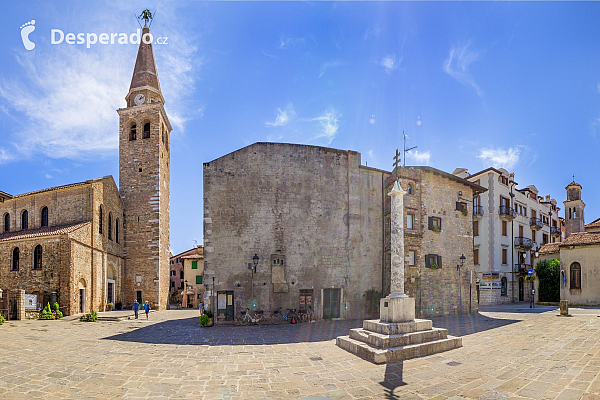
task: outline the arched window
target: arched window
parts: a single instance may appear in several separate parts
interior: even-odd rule
[[[41,245],[37,245],[34,250],[34,258],[33,269],[39,270],[42,269],[42,247]]]
[[[103,210],[102,206],[100,206],[99,211],[99,233],[102,234],[103,234]]]
[[[165,143],[165,133],[163,130],[162,135],[162,141],[164,145]]]
[[[506,277],[502,277],[501,280],[501,296],[507,296],[507,279]]]
[[[21,229],[28,229],[28,212],[29,211],[25,210],[22,212],[21,219]]]
[[[414,194],[414,189],[412,184],[410,183],[409,182],[407,189],[407,194],[411,195]]]
[[[48,225],[48,209],[47,207],[43,207],[41,211],[41,227],[47,227]]]
[[[108,239],[112,241],[112,213],[109,213],[108,220]]]
[[[6,213],[4,216],[4,232],[6,232],[10,231],[10,214]]]
[[[136,130],[136,124],[132,124],[130,129],[129,140],[132,141],[137,139]]]
[[[569,208],[569,219],[572,219],[572,210],[573,209]]]
[[[120,222],[118,218],[116,218],[115,221],[115,239],[116,243],[119,243],[119,224]]]
[[[150,123],[148,122],[149,123],[145,123],[143,129],[143,138],[150,138]]]
[[[581,267],[579,263],[575,262],[571,264],[570,271],[570,289],[581,289]]]
[[[12,254],[11,266],[11,270],[13,271],[17,271],[19,270],[19,266],[20,252],[18,247],[14,248]]]
[[[575,206],[573,209],[573,218],[577,218],[577,211]]]

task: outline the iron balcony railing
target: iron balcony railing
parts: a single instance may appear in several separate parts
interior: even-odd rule
[[[560,236],[561,234],[561,229],[557,227],[552,226],[550,229],[550,232],[552,236]]]
[[[473,206],[473,215],[476,216],[481,216],[485,213],[483,211],[483,207],[479,205],[475,205],[477,206]]]
[[[499,215],[508,217],[513,218],[515,217],[515,213],[514,209],[508,206],[500,206],[499,211]]]
[[[543,225],[543,224],[542,220],[534,217],[533,217],[531,218],[530,219],[530,226],[533,228],[541,229]]]
[[[533,243],[531,239],[530,238],[522,237],[515,237],[514,240],[514,246],[516,247],[529,249],[533,247]]]
[[[514,272],[518,274],[527,274],[529,269],[531,268],[531,265],[529,264],[515,264],[514,267]]]

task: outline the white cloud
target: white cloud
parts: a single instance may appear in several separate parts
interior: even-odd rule
[[[430,151],[422,152],[417,151],[419,150],[411,150],[411,151],[407,153],[406,157],[408,160],[412,160],[412,162],[416,165],[430,165],[431,154]]]
[[[287,38],[282,35],[279,39],[279,46],[278,44],[279,49],[286,49],[291,47],[295,47],[299,45],[304,45],[306,39],[302,38],[297,38],[287,37]]]
[[[600,82],[598,82],[597,85],[597,89],[600,94]]]
[[[311,121],[318,121],[321,129],[321,132],[311,140],[322,138],[326,138],[328,145],[333,141],[339,128],[338,119],[342,116],[332,108],[330,108],[324,112],[321,116],[311,119]]]
[[[328,68],[333,68],[339,66],[345,65],[345,63],[338,61],[334,61],[332,62],[327,62],[322,65],[319,76],[317,77],[321,78],[324,74]]]
[[[379,65],[385,68],[386,74],[391,75],[394,70],[398,68],[402,61],[402,56],[396,63],[396,55],[394,54],[389,54],[383,58],[378,64]]]
[[[292,104],[291,103],[287,105],[285,111],[280,108],[276,109],[277,114],[276,118],[274,122],[265,122],[265,125],[275,127],[283,126],[289,124],[290,120],[294,118],[296,114]]]
[[[478,59],[479,54],[469,49],[470,43],[463,46],[457,45],[452,47],[447,58],[444,63],[443,67],[444,71],[457,80],[462,83],[473,88],[479,96],[483,96],[483,92],[475,82],[468,70],[469,65]]]
[[[497,148],[496,149],[490,148],[484,148],[480,149],[480,153],[477,157],[483,160],[487,165],[487,163],[491,164],[494,168],[500,168],[511,169],[518,163],[521,151],[519,147],[512,147],[507,149]]]

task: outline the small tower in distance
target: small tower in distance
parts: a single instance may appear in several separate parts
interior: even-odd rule
[[[130,87],[125,99],[127,107],[117,110],[119,117],[119,190],[124,203],[124,254],[125,260],[123,285],[126,304],[131,304],[136,298],[140,303],[147,300],[154,309],[165,309],[168,301],[169,279],[169,212],[170,190],[170,133],[172,129],[164,107],[165,102],[160,87],[148,27],[144,24]],[[152,17],[148,10],[147,15],[146,22]]]
[[[571,233],[584,232],[584,212],[585,204],[581,199],[582,186],[573,181],[565,188],[567,193],[567,200],[563,202],[565,213],[565,234],[567,238]]]

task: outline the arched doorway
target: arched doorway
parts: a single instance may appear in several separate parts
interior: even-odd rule
[[[112,303],[114,306],[115,302],[115,279],[116,275],[114,266],[110,263],[107,269],[106,291],[107,289],[106,295],[106,299],[107,303]]]
[[[84,278],[80,279],[78,284],[79,294],[79,303],[78,312],[81,313],[85,313],[86,311],[86,283],[84,279],[82,279]]]
[[[519,301],[524,301],[524,281],[523,277],[520,277],[519,280]]]

